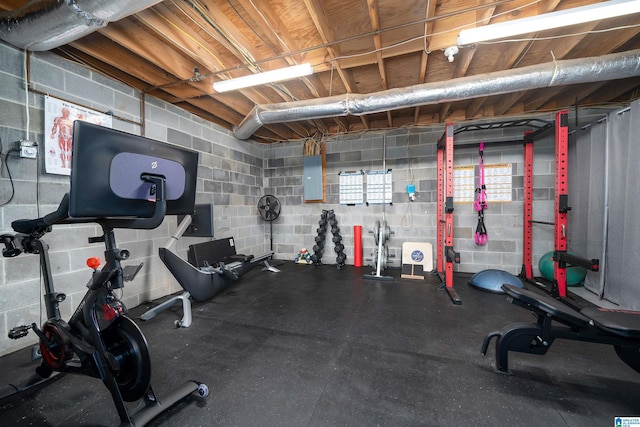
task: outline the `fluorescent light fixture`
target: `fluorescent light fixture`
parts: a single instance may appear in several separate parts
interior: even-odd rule
[[[213,83],[214,90],[218,92],[224,92],[264,84],[284,81],[312,74],[314,70],[308,62],[300,65],[259,73]]]
[[[463,30],[459,34],[457,43],[460,47],[490,40],[500,39],[517,35],[536,32],[610,18],[632,14],[640,12],[640,0],[613,0],[589,5],[506,22]]]

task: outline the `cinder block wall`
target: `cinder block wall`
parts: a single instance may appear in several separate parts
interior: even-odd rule
[[[400,266],[402,243],[406,241],[431,242],[436,250],[436,143],[445,127],[402,129],[383,134],[375,132],[329,138],[327,142],[327,203],[303,203],[303,142],[264,145],[235,139],[230,132],[152,97],[145,96],[145,136],[195,149],[200,152],[197,188],[197,203],[213,203],[216,238],[233,236],[240,251],[259,255],[269,249],[270,225],[257,216],[257,199],[264,194],[275,194],[282,202],[282,214],[273,224],[273,240],[277,259],[293,260],[302,247],[312,250],[322,209],[334,209],[344,239],[347,264],[353,264],[353,225],[362,225],[365,266],[374,251],[374,238],[369,232],[377,220],[386,220],[393,233],[387,242],[390,266]],[[48,53],[37,53],[30,56],[30,91],[25,94],[24,52],[0,44],[0,135],[3,144],[0,185],[0,217],[0,232],[11,232],[10,224],[14,219],[38,217],[54,210],[69,186],[69,177],[45,174],[42,156],[35,160],[21,159],[12,151],[7,158],[15,192],[10,202],[11,186],[5,156],[18,140],[27,138],[25,99],[29,100],[29,138],[43,144],[44,93],[105,112],[114,112],[114,128],[140,134],[141,97],[139,91]],[[520,271],[522,244],[522,147],[501,148],[488,146],[484,155],[486,164],[511,162],[513,166],[513,202],[490,205],[485,218],[489,234],[489,244],[478,248],[473,241],[477,216],[470,204],[455,204],[455,247],[461,253],[462,263],[456,266],[457,271],[474,272],[493,267],[516,273]],[[15,258],[0,258],[0,355],[33,344],[35,337],[14,341],[6,339],[8,328],[41,320],[39,267],[36,255],[22,255]],[[132,252],[131,264],[145,263],[137,278],[125,286],[124,301],[130,307],[180,290],[179,285],[157,257],[158,248],[166,244],[177,225],[176,217],[170,215],[157,230],[118,230],[117,235],[119,246]],[[69,296],[62,306],[63,316],[68,316],[83,294],[90,273],[84,263],[88,256],[102,256],[103,247],[87,243],[87,238],[99,234],[97,227],[88,224],[56,227],[46,238],[49,243],[57,290]],[[350,170],[383,170],[383,158],[386,167],[393,171],[393,205],[347,206],[339,204],[339,172]],[[552,137],[536,142],[534,192],[534,218],[553,221],[553,142]],[[523,129],[461,134],[456,140],[476,141],[521,138]],[[552,249],[552,229],[541,227],[534,230],[534,266],[541,254]],[[455,165],[476,165],[477,150],[462,147],[455,152]],[[329,237],[322,262],[334,265],[336,255]],[[182,238],[176,250],[184,258],[188,245],[203,239]],[[410,182],[416,186],[417,200],[409,203],[405,189]]]
[[[0,43],[0,130],[2,162],[0,179],[0,233],[12,232],[10,224],[14,219],[39,217],[54,210],[69,188],[69,177],[44,173],[43,149],[44,137],[44,93],[103,112],[112,111],[114,128],[140,135],[141,96],[139,91],[49,53],[32,53],[29,58],[30,76],[30,91],[25,91],[24,52]],[[263,146],[250,141],[238,141],[228,131],[150,96],[145,96],[145,137],[194,149],[200,152],[197,186],[197,203],[212,203],[214,207],[214,225],[217,238],[234,236],[239,250],[246,253],[263,253],[268,246],[263,221],[257,216],[256,204],[263,188]],[[15,341],[7,339],[7,332],[12,326],[42,322],[39,262],[37,255],[23,255],[13,258],[0,258],[0,356],[35,343],[35,335]],[[160,227],[154,230],[116,230],[118,247],[128,249],[133,255],[125,264],[145,264],[135,280],[126,284],[123,299],[127,306],[132,307],[180,290],[178,283],[164,266],[157,255],[159,247],[166,245],[177,226],[177,216],[168,216]],[[101,234],[99,228],[91,224],[57,227],[44,238],[49,245],[56,289],[67,294],[67,299],[61,306],[63,317],[67,318],[83,296],[90,273],[84,262],[90,256],[102,256],[104,249],[100,244],[89,244],[87,238]],[[38,160],[22,159],[12,150],[19,139],[28,139],[39,142]],[[176,250],[184,258],[188,245],[204,239],[182,238]],[[28,121],[24,101],[28,98],[29,135],[25,131]]]
[[[282,258],[294,259],[301,248],[307,248],[312,254],[322,209],[331,209],[335,212],[346,247],[347,264],[353,264],[353,225],[363,226],[363,244],[364,266],[373,265],[371,259],[376,247],[372,232],[377,221],[386,221],[392,232],[387,243],[389,258],[387,264],[391,267],[401,266],[401,251],[403,242],[430,242],[436,252],[438,246],[436,240],[437,141],[445,131],[443,125],[426,128],[401,129],[383,134],[376,132],[330,138],[326,140],[326,203],[304,203],[303,198],[303,143],[278,145],[266,150],[265,192],[271,192],[280,198],[283,204],[282,215],[274,224],[274,241],[276,253]],[[507,141],[521,139],[526,128],[500,129],[461,133],[454,138],[457,143],[487,142],[484,155],[485,164],[511,163],[513,171],[512,202],[492,203],[484,215],[489,238],[485,246],[476,246],[474,238],[478,214],[470,203],[454,203],[454,248],[461,253],[461,263],[454,266],[456,271],[473,273],[489,268],[499,268],[518,275],[522,266],[522,247],[524,151],[522,145],[491,145],[491,141]],[[339,205],[339,175],[340,171],[382,170],[383,166],[392,170],[393,186],[392,205]],[[534,219],[553,222],[554,172],[554,136],[550,135],[534,142]],[[534,231],[534,269],[537,273],[537,261],[541,255],[553,248],[552,226],[535,226]],[[478,162],[478,147],[456,147],[454,154],[454,166],[475,166]],[[336,253],[329,233],[322,259],[323,264],[336,264]],[[415,201],[410,202],[405,187],[410,183],[414,184],[417,192]],[[551,115],[543,119],[553,120]]]

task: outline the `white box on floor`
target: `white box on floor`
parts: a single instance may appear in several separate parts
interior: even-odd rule
[[[401,277],[404,278],[418,279],[423,280],[425,273],[431,272],[433,269],[433,253],[431,243],[417,242],[404,242],[402,248],[402,268]]]

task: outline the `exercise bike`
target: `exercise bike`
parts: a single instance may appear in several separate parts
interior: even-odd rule
[[[31,329],[39,338],[39,349],[43,359],[36,372],[41,378],[49,378],[54,372],[75,373],[101,379],[110,392],[121,421],[121,426],[139,426],[144,425],[175,403],[194,392],[203,398],[208,395],[207,385],[193,381],[187,381],[162,399],[158,399],[151,386],[151,364],[148,346],[144,336],[136,323],[127,316],[127,310],[114,291],[123,288],[125,282],[133,279],[143,265],[122,267],[120,262],[130,258],[130,251],[116,248],[114,228],[154,229],[161,224],[166,213],[165,180],[162,176],[146,174],[140,178],[154,186],[156,198],[153,216],[146,218],[69,218],[69,194],[65,195],[56,211],[40,218],[13,221],[12,227],[16,234],[3,234],[0,239],[4,245],[2,252],[4,257],[14,257],[24,253],[39,255],[45,292],[44,301],[48,318],[41,327],[34,323],[13,328],[9,333],[9,338],[16,339],[25,337]],[[90,258],[86,264],[94,270],[87,284],[87,292],[68,321],[63,320],[60,315],[59,304],[65,300],[66,294],[55,292],[47,244],[40,239],[56,224],[99,223],[103,232],[102,236],[88,238],[90,243],[104,242],[106,265],[99,271],[100,259]],[[140,401],[140,405],[130,412],[124,402]]]

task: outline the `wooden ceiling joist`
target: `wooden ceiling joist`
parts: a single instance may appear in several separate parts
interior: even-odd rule
[[[640,48],[640,27],[638,14],[520,36],[508,41],[502,40],[462,47],[451,64],[442,53],[444,49],[456,45],[458,33],[463,29],[495,24],[596,3],[600,0],[468,0],[453,2],[434,0],[368,0],[364,2],[346,2],[340,0],[166,0],[59,48],[54,52],[224,127],[232,130],[257,105],[306,101],[351,93],[374,94],[380,91],[460,78],[480,78],[489,73],[559,60],[592,57]],[[609,81],[592,84],[524,91],[432,105],[402,108],[354,117],[317,118],[261,127],[252,138],[261,142],[296,140],[318,133],[353,132],[418,124],[423,125],[454,119],[493,118],[555,108],[576,102],[614,104],[639,95],[631,80]],[[315,74],[300,79],[248,88],[225,93],[215,93],[212,82],[302,63],[311,62]],[[16,11],[30,0],[0,0],[0,10]]]

